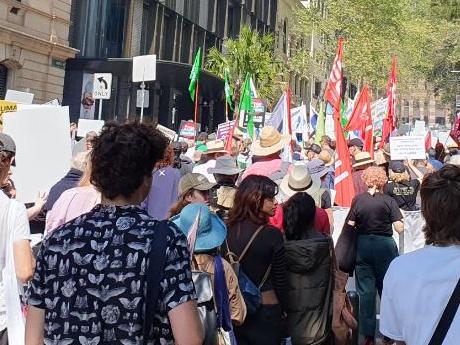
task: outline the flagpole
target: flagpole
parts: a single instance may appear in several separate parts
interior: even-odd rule
[[[227,123],[229,121],[228,114],[228,103],[229,102],[225,101],[225,118]]]
[[[195,100],[195,105],[194,118],[194,122],[197,123],[198,123],[198,111],[199,93],[199,82],[198,80],[196,85]]]

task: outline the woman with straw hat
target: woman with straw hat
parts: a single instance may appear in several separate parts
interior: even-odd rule
[[[352,165],[353,169],[352,176],[354,186],[355,194],[357,195],[363,193],[367,191],[367,187],[363,181],[362,177],[365,170],[369,167],[373,165],[374,161],[371,157],[369,153],[364,151],[365,152],[359,152],[355,157],[354,164]]]

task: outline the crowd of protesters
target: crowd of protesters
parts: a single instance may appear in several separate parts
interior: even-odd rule
[[[154,126],[138,123],[105,125],[99,136],[92,132],[87,138],[86,151],[74,155],[69,172],[46,193],[39,194],[35,204],[25,206],[15,200],[14,169],[16,149],[13,138],[0,132],[0,268],[3,272],[0,288],[0,345],[33,345],[164,344],[275,345],[344,344],[358,323],[361,344],[427,344],[446,325],[443,313],[460,278],[460,156],[457,147],[428,149],[426,160],[391,161],[389,143],[374,152],[365,152],[360,138],[348,141],[355,195],[342,230],[334,227],[335,142],[325,135],[319,144],[308,141],[299,146],[270,126],[262,127],[255,142],[234,132],[232,150],[227,151],[225,142],[201,132],[196,139],[171,142]],[[345,317],[347,310],[353,314],[343,288],[338,283],[342,257],[336,258],[332,233],[354,233],[353,273],[359,298],[359,313]],[[421,211],[425,221],[426,247],[400,257],[392,233],[403,233],[405,213]],[[443,344],[457,344],[460,337],[460,313],[454,310]],[[43,241],[32,249],[29,242],[30,231],[29,222],[42,216]],[[293,159],[287,162],[281,158],[284,149],[295,146]],[[377,326],[376,307],[377,293],[380,297],[380,334]],[[26,314],[26,325],[20,328]]]

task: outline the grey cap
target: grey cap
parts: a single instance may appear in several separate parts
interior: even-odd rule
[[[0,133],[0,151],[2,152],[6,151],[7,152],[13,153],[15,156],[16,152],[16,146],[14,140],[8,135],[4,133]]]

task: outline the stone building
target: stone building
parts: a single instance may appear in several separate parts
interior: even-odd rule
[[[62,100],[66,59],[74,57],[77,51],[69,46],[68,36],[70,23],[71,0],[24,0],[20,1],[8,0],[0,0],[0,99],[4,98],[7,89],[30,92],[35,94],[34,103],[42,103],[54,99]]]

